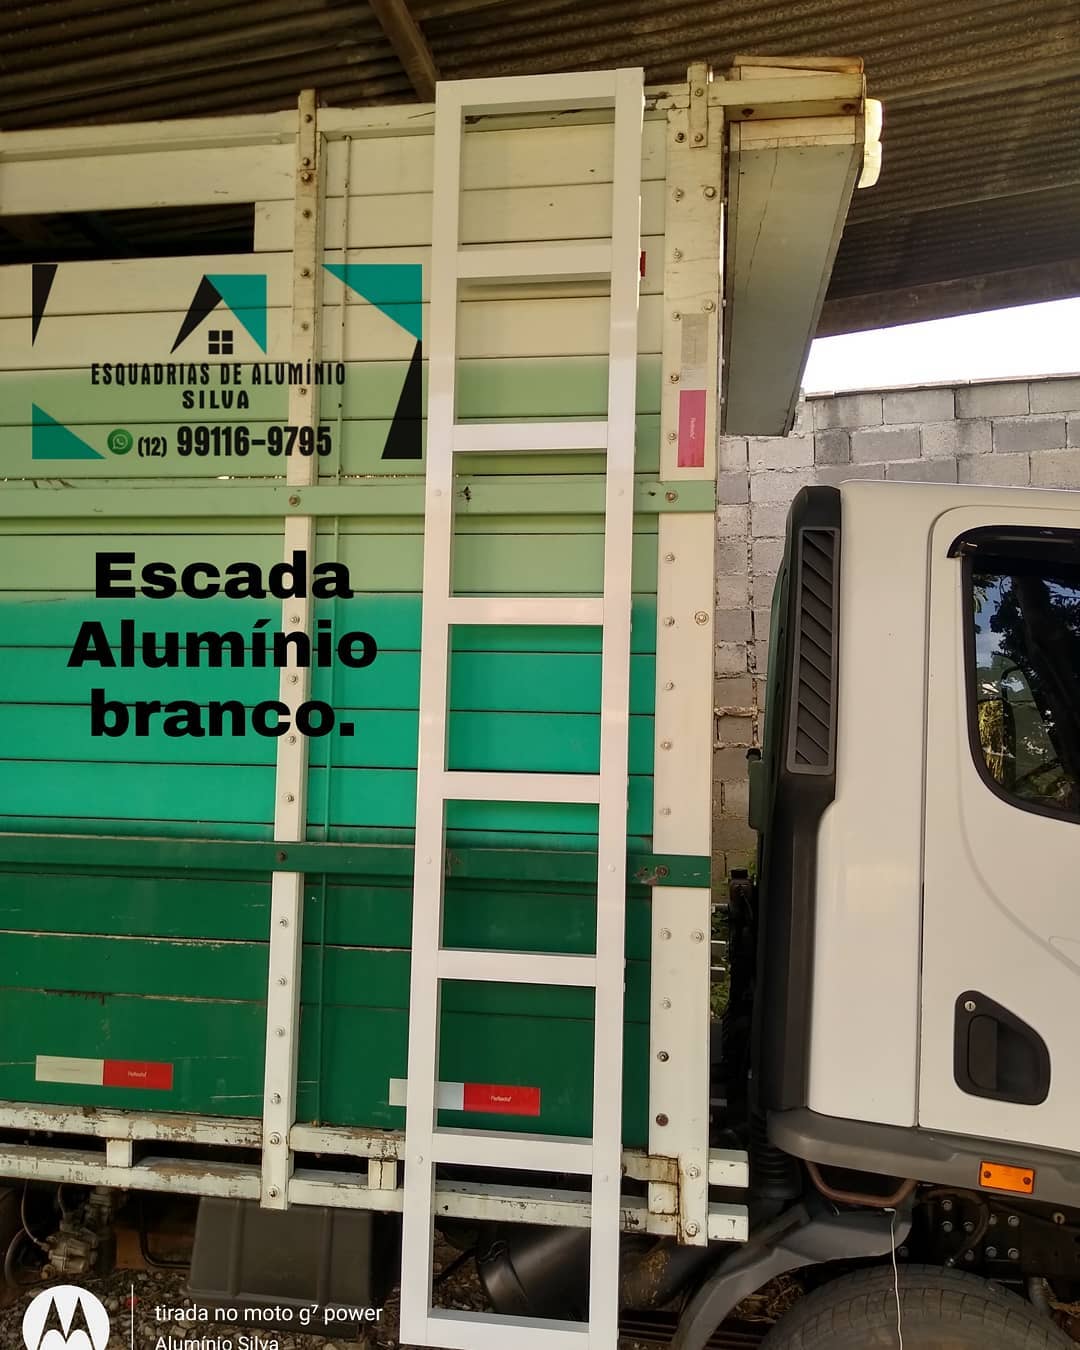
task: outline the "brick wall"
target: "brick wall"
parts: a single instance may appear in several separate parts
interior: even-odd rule
[[[755,837],[746,824],[746,749],[758,742],[768,663],[769,605],[781,555],[787,508],[802,485],[836,483],[849,478],[1080,488],[1080,376],[875,391],[812,397],[801,403],[793,434],[782,438],[722,438],[720,445],[717,524],[717,612],[715,673],[716,861],[726,869],[744,864],[753,851]]]

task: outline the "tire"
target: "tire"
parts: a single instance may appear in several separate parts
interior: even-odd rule
[[[1028,1303],[1000,1286],[968,1273],[924,1266],[908,1266],[900,1269],[900,1295],[903,1350],[1076,1350],[1076,1344]],[[768,1335],[761,1350],[898,1350],[896,1294],[892,1266],[861,1270],[830,1283],[801,1299]]]

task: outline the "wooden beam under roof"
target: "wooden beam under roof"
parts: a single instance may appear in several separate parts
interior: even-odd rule
[[[426,39],[404,0],[369,0],[370,6],[401,63],[418,98],[423,102],[434,101],[436,83],[440,77],[436,63]]]

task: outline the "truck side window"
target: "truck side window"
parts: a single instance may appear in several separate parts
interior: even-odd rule
[[[1038,812],[1080,819],[1080,566],[1071,560],[1039,558],[1021,552],[1015,557],[975,557],[969,566],[969,597],[973,628],[973,674],[972,739],[990,785],[1003,796]]]

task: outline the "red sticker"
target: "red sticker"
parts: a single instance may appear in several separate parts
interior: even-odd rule
[[[465,1084],[463,1110],[473,1112],[537,1117],[541,1112],[541,1096],[539,1088],[531,1087],[473,1084]]]
[[[171,1090],[173,1086],[173,1065],[168,1063],[141,1061],[126,1061],[104,1060],[102,1085],[108,1087],[123,1087],[162,1090]]]
[[[681,468],[704,468],[705,457],[706,390],[680,390],[677,466]]]

